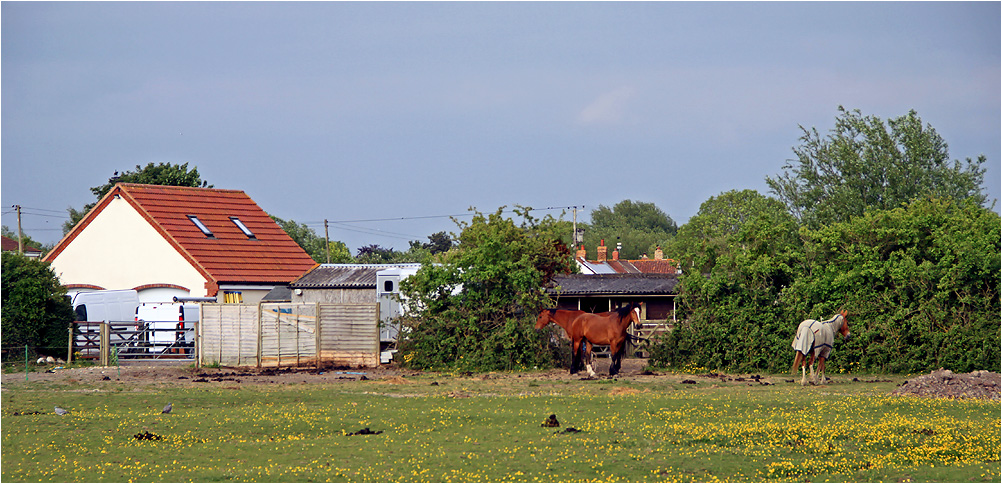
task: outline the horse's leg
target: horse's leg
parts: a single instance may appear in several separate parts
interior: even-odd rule
[[[625,351],[625,341],[613,341],[610,349],[612,353],[610,371],[610,376],[617,375],[621,367],[622,358]]]
[[[570,374],[575,374],[579,371],[580,361],[581,340],[572,340],[572,361],[570,370]]]
[[[587,372],[588,372],[590,377],[594,378],[596,374],[593,368],[595,365],[595,356],[593,350],[593,344],[589,341],[586,340],[584,348],[586,352],[584,358]]]
[[[826,358],[818,358],[818,384],[825,384],[825,368]]]
[[[801,383],[802,386],[806,386],[808,382],[806,372],[808,367],[809,361],[808,357],[805,354],[799,365],[802,372],[802,376]]]
[[[810,382],[812,384],[816,384],[815,381],[815,373],[814,369],[815,357],[814,353],[812,352],[809,359]]]

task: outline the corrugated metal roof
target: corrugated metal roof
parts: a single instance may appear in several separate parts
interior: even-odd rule
[[[676,275],[665,274],[575,274],[571,275],[555,276],[554,283],[555,287],[547,289],[550,294],[571,295],[675,295],[678,282]]]
[[[290,284],[290,288],[309,288],[313,289],[324,288],[375,288],[377,283],[376,276],[378,272],[386,269],[411,267],[420,268],[421,264],[408,263],[400,264],[323,264],[318,266]]]

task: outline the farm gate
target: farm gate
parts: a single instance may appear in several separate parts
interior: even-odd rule
[[[379,365],[379,304],[283,303],[262,303],[258,304],[202,304],[198,334],[198,366],[215,364],[234,367],[262,367],[343,365],[373,367]]]

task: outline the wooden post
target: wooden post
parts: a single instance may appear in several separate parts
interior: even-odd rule
[[[315,349],[316,367],[319,371],[321,367],[321,343],[322,345],[321,329],[322,323],[320,315],[320,303],[316,301],[315,306]]]
[[[74,325],[72,321],[68,326],[68,355],[66,360],[68,364],[72,363],[73,345]]]
[[[100,329],[100,366],[109,366],[110,362],[110,322],[106,320],[102,322]]]

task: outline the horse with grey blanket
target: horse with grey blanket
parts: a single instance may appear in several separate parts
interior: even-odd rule
[[[842,310],[826,321],[804,320],[799,326],[795,337],[791,345],[796,353],[791,373],[795,373],[798,366],[802,371],[801,385],[807,385],[806,367],[810,368],[810,383],[815,384],[825,383],[825,363],[833,349],[834,335],[838,332],[845,340],[850,337],[846,311]],[[817,380],[815,379],[814,362],[818,362]]]

